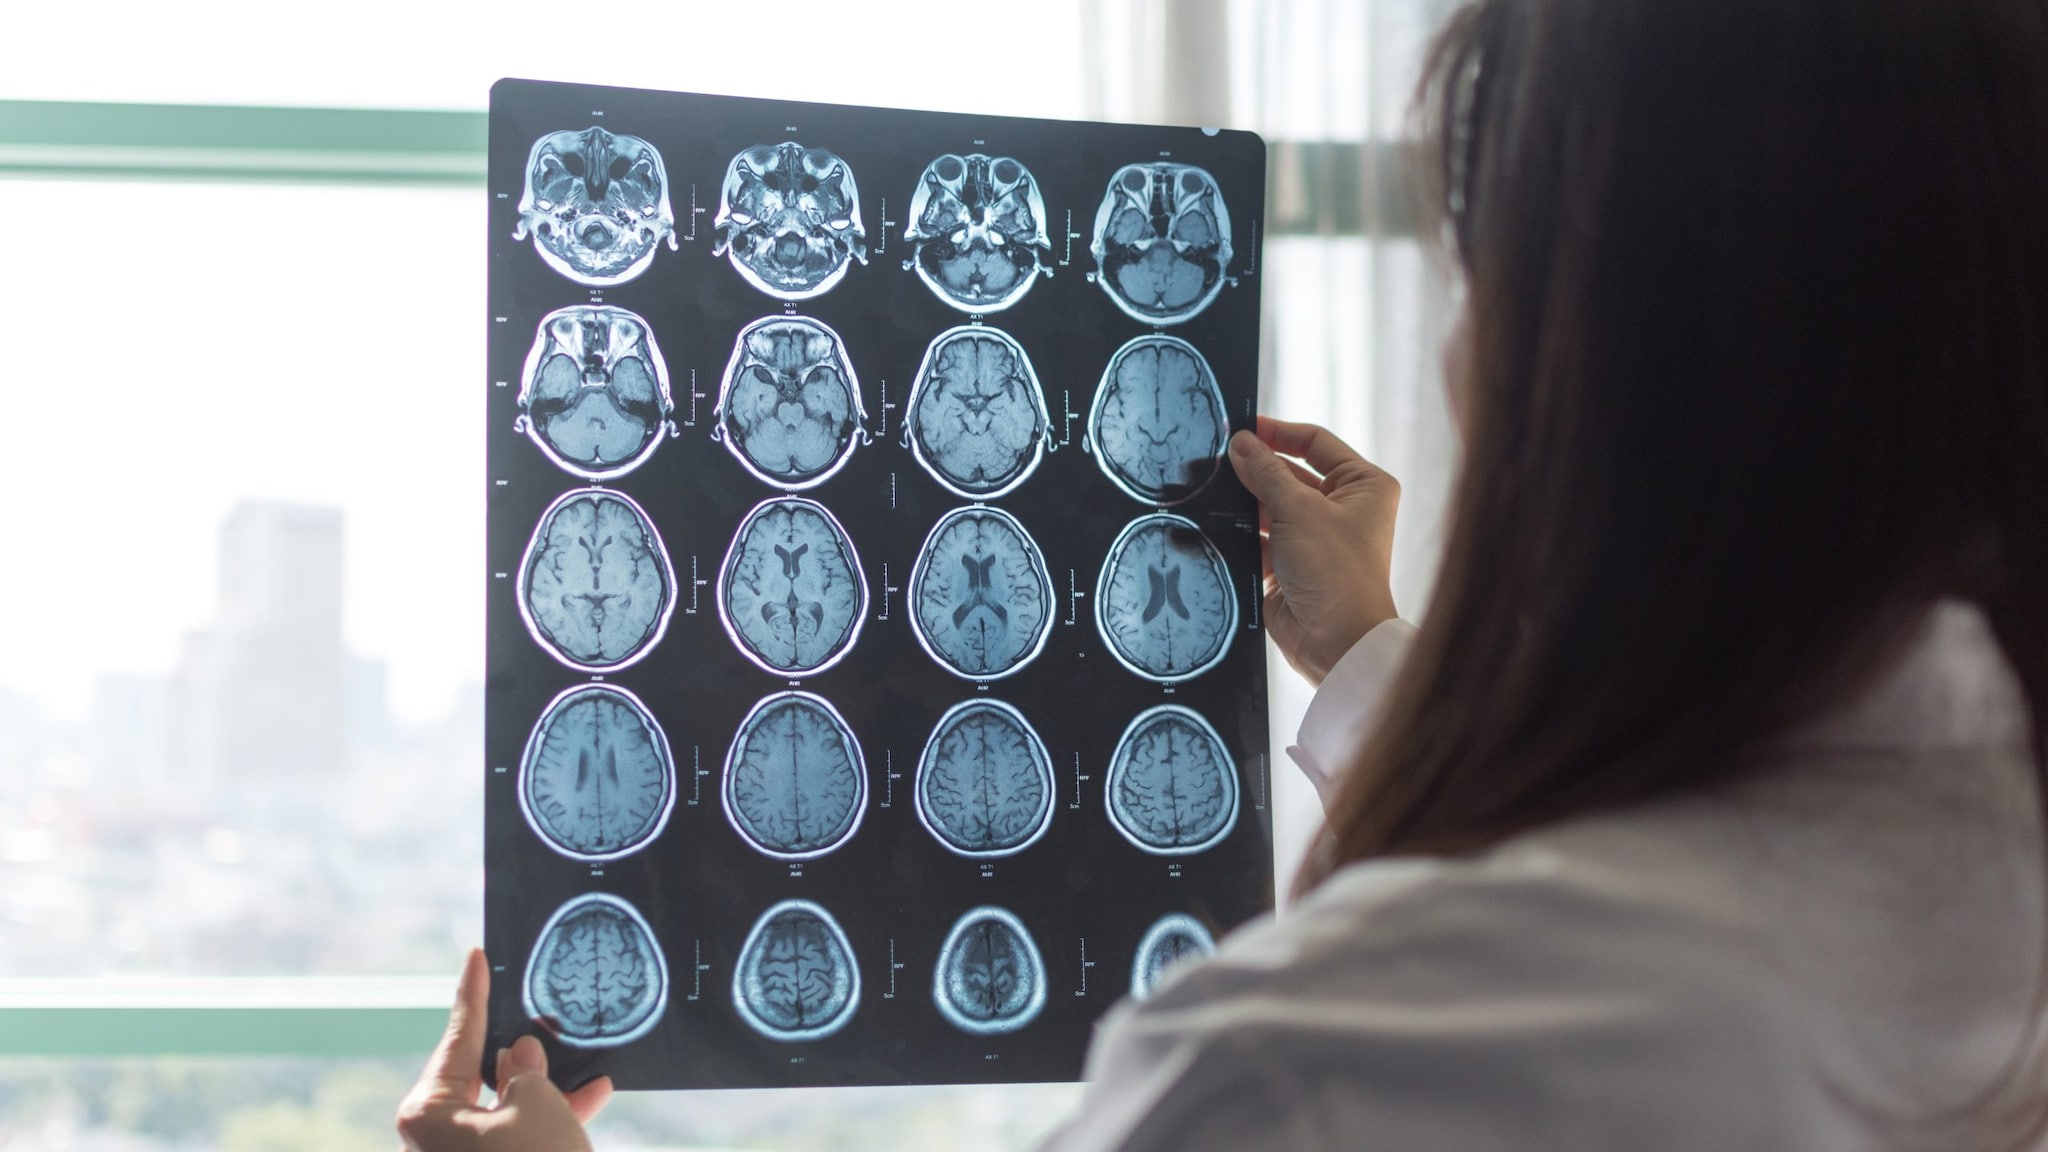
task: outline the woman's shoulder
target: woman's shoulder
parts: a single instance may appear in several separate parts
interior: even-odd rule
[[[1054,1148],[1301,1149],[1354,1146],[1362,1132],[1378,1133],[1384,1147],[1750,1148],[1781,1145],[1794,1052],[1783,1032],[1785,997],[1738,915],[1710,891],[1688,897],[1634,882],[1627,871],[1530,847],[1471,861],[1381,860],[1347,868],[1281,918],[1261,921],[1231,936],[1211,960],[1178,973],[1143,1004],[1124,1005],[1102,1024],[1090,1069],[1086,1130]]]

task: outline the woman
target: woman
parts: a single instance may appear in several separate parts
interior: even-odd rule
[[[2048,1122],[2048,858],[2043,857],[2042,716],[2048,716],[2048,3],[2025,0],[1482,0],[1456,18],[1436,49],[1423,103],[1434,125],[1444,227],[1468,300],[1449,372],[1466,455],[1428,624],[1410,638],[1386,590],[1395,485],[1323,431],[1274,423],[1232,442],[1232,460],[1270,519],[1268,628],[1292,664],[1321,685],[1296,755],[1327,788],[1327,824],[1286,917],[1244,928],[1141,1005],[1120,1005],[1098,1029],[1083,1109],[1051,1149],[1772,1149],[2036,1147]],[[560,1136],[483,1147],[574,1148],[573,1103],[547,1097]],[[435,1150],[447,1115],[426,1103],[400,1125],[420,1148]],[[515,1077],[512,1110],[549,1089]]]

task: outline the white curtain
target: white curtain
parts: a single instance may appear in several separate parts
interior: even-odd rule
[[[1269,144],[1268,237],[1261,272],[1264,314],[1261,408],[1270,415],[1325,424],[1403,482],[1393,577],[1397,603],[1408,619],[1421,617],[1441,545],[1442,518],[1457,448],[1443,397],[1438,348],[1451,316],[1439,261],[1414,236],[1407,174],[1396,169],[1426,44],[1458,0],[1084,0],[1084,28],[1089,36],[1088,109],[1096,117],[1252,129]],[[1321,814],[1315,796],[1284,756],[1311,693],[1275,653],[1272,658],[1274,820],[1282,893]]]

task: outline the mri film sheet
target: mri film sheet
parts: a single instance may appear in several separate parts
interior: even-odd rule
[[[537,1034],[565,1087],[604,1074],[626,1090],[1075,1080],[1097,1020],[1121,999],[1161,996],[1274,900],[1258,507],[1223,459],[1229,435],[1256,423],[1264,146],[1246,133],[887,110],[508,80],[494,87],[489,132],[486,423],[485,944],[493,969],[489,1046]]]

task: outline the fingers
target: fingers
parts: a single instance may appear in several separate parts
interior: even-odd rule
[[[1258,438],[1276,452],[1303,459],[1320,474],[1327,475],[1345,464],[1372,466],[1357,452],[1328,429],[1314,424],[1284,421],[1261,415],[1258,419]]]
[[[1231,439],[1229,456],[1233,467],[1244,484],[1262,504],[1271,509],[1279,510],[1305,495],[1320,492],[1320,488],[1297,475],[1295,466],[1276,454],[1251,433],[1239,432]]]
[[[489,976],[487,962],[481,949],[472,949],[467,957],[446,1032],[426,1066],[412,1096],[424,1104],[474,1105],[482,1087],[480,1076],[486,1039]]]
[[[614,1089],[610,1077],[600,1077],[582,1085],[566,1094],[567,1103],[578,1121],[586,1124],[595,1117],[608,1103]]]

